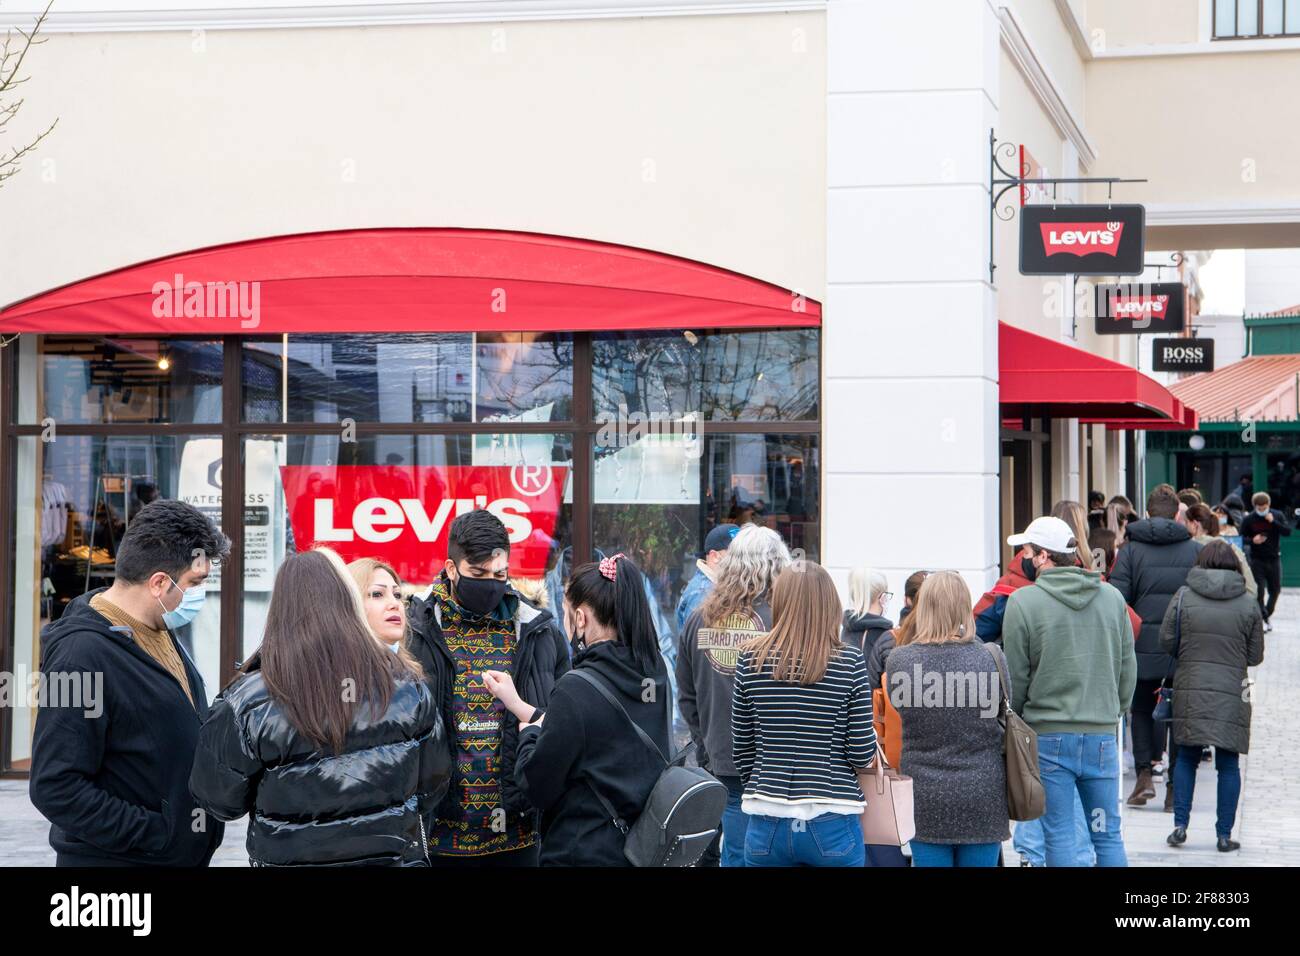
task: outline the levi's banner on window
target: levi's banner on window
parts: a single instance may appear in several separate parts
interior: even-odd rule
[[[1020,273],[1028,275],[1136,275],[1143,272],[1145,208],[1141,205],[1026,205],[1020,211]]]
[[[1139,334],[1145,332],[1167,333],[1184,330],[1186,289],[1181,282],[1133,283],[1096,285],[1095,331],[1099,334]]]
[[[459,514],[484,507],[502,520],[510,537],[510,574],[520,577],[542,577],[556,543],[554,538],[568,467],[543,465],[490,466],[281,466],[281,476],[296,546],[300,552],[318,544],[337,550],[346,562],[367,556],[391,564],[404,581],[422,585],[433,581],[444,565],[450,525]]]

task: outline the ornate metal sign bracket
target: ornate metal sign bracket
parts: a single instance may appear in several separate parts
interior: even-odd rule
[[[1052,185],[1053,205],[1057,204],[1057,187],[1063,184],[1106,184],[1108,189],[1108,204],[1113,200],[1113,184],[1148,182],[1144,179],[1112,177],[1086,177],[1025,179],[1028,170],[1017,161],[1018,169],[1016,175],[1005,168],[1000,160],[1000,156],[1009,161],[1016,161],[1017,144],[1010,142],[998,142],[995,130],[990,129],[990,164],[989,283],[993,284],[996,267],[994,249],[995,220],[1008,221],[1015,217],[1016,204],[1009,203],[999,208],[1002,197],[1011,189],[1037,185]]]

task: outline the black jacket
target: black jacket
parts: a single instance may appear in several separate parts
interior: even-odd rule
[[[1234,570],[1192,568],[1181,596],[1181,615],[1176,615],[1178,597],[1171,604],[1161,627],[1161,646],[1168,653],[1177,653],[1177,667],[1173,681],[1173,737],[1180,744],[1211,746],[1239,753],[1248,753],[1252,707],[1247,690],[1248,667],[1262,664],[1264,653],[1263,621],[1258,601],[1246,591],[1243,576]]]
[[[1126,527],[1126,540],[1119,550],[1109,581],[1143,620],[1136,642],[1139,680],[1160,680],[1168,673],[1171,657],[1160,649],[1160,627],[1172,596],[1185,584],[1188,571],[1193,565],[1202,546],[1193,540],[1187,528],[1169,518],[1150,518],[1131,522]]]
[[[368,707],[358,706],[341,754],[325,752],[295,729],[268,691],[262,673],[256,669],[232,682],[215,701],[201,732],[189,787],[199,803],[220,820],[232,820],[251,812],[247,846],[251,862],[264,865],[418,865],[427,862],[427,829],[432,823],[432,813],[447,788],[451,764],[443,722],[430,690],[422,680],[398,680],[386,711],[376,717]]]
[[[841,635],[841,641],[861,650],[864,655],[868,655],[879,638],[895,626],[892,621],[880,615],[868,613],[860,616],[850,610],[844,611]]]
[[[542,811],[540,864],[558,866],[630,866],[623,853],[624,837],[593,792],[593,785],[629,825],[635,822],[665,765],[598,690],[572,674],[558,681],[541,727],[529,727],[521,733],[515,776],[528,799]],[[653,674],[645,674],[637,665],[627,645],[605,640],[577,654],[573,669],[591,671],[606,681],[637,725],[654,740],[664,754],[671,756],[668,730],[670,691],[665,664],[658,658]]]
[[[1243,517],[1239,525],[1243,546],[1251,559],[1273,560],[1280,557],[1280,536],[1290,536],[1292,530],[1282,512],[1276,509],[1269,509],[1274,521],[1269,521],[1252,510]],[[1256,534],[1263,534],[1267,537],[1264,543],[1255,544],[1252,539]]]
[[[187,785],[207,701],[203,681],[188,654],[176,643],[195,702],[191,702],[175,678],[126,634],[89,606],[92,591],[75,599],[59,619],[42,631],[41,676],[47,687],[67,686],[61,675],[91,681],[91,697],[73,703],[98,705],[103,713],[86,716],[97,707],[42,705],[37,713],[29,788],[32,803],[51,822],[50,839],[60,866],[206,866],[223,837],[223,824],[198,815]],[[95,675],[103,675],[99,692],[94,691]]]
[[[532,605],[512,589],[508,593],[518,599],[516,618],[517,643],[511,675],[521,697],[540,708],[546,708],[558,678],[571,667],[569,645],[551,613]],[[412,598],[408,610],[409,633],[408,647],[423,667],[435,699],[439,704],[447,734],[448,753],[455,755],[456,741],[453,696],[455,662],[445,641],[435,608],[436,600]],[[502,801],[507,813],[508,826],[524,815],[536,825],[536,810],[521,793],[515,781],[514,767],[519,740],[518,722],[507,718],[502,723],[501,770]],[[438,819],[457,820],[464,816],[454,784],[449,789],[437,811]]]

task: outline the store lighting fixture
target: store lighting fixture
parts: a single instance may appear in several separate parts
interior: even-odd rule
[[[1206,442],[1204,436],[1197,434],[1193,434],[1188,440],[1188,445],[1191,450],[1199,452],[1205,448]]]
[[[698,336],[690,330],[684,330],[683,333],[684,338],[693,346],[698,344]]]
[[[169,359],[165,354],[159,356],[157,363],[158,368],[163,371],[169,371],[171,364]]]

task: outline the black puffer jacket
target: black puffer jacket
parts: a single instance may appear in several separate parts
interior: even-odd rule
[[[623,851],[625,840],[592,790],[593,785],[628,823],[636,821],[665,765],[599,691],[578,676],[565,676],[558,682],[541,728],[532,725],[521,733],[516,778],[532,803],[541,809],[541,864],[545,866],[629,866]],[[603,640],[577,654],[573,669],[593,672],[617,696],[630,718],[653,739],[664,755],[671,755],[668,728],[670,692],[666,667],[657,654],[653,673],[643,673],[626,644]]]
[[[516,617],[517,642],[511,676],[521,697],[540,708],[546,708],[557,680],[570,666],[569,646],[551,613],[532,605],[511,588],[507,593],[519,602]],[[453,693],[455,678],[455,662],[442,634],[434,599],[413,598],[408,609],[409,632],[407,646],[423,667],[427,680],[442,713],[444,725],[451,731],[447,736],[448,755],[452,754],[456,745]],[[514,769],[519,737],[518,722],[505,719],[502,728],[501,765],[502,799],[507,812],[507,825],[513,825],[523,815],[536,827],[536,810],[521,792],[515,780]],[[464,816],[454,786],[449,788],[437,811],[438,819],[456,821]]]
[[[1139,680],[1160,680],[1168,671],[1171,657],[1160,649],[1160,627],[1171,599],[1186,580],[1189,569],[1194,565],[1201,546],[1192,539],[1187,528],[1169,518],[1149,518],[1129,523],[1126,528],[1126,540],[1120,548],[1109,580],[1144,622],[1136,641]]]
[[[893,622],[881,615],[869,613],[859,615],[851,610],[845,610],[843,617],[841,641],[862,651],[868,656],[879,637],[894,627]]]
[[[443,721],[429,688],[422,680],[398,680],[386,712],[377,718],[365,707],[358,707],[340,755],[323,752],[290,724],[279,704],[271,698],[259,669],[238,678],[217,698],[202,728],[189,786],[196,800],[218,819],[229,821],[251,812],[247,849],[254,865],[419,865],[427,862],[427,832],[434,809],[447,789],[451,763]]]
[[[1181,744],[1212,746],[1240,753],[1248,752],[1252,706],[1248,699],[1247,668],[1261,664],[1264,653],[1263,622],[1257,599],[1247,593],[1242,574],[1230,570],[1194,568],[1188,573],[1186,586],[1181,592],[1181,615],[1177,615],[1179,596],[1171,603],[1160,630],[1161,649],[1173,654],[1177,644],[1177,667],[1174,678],[1173,737]]]

